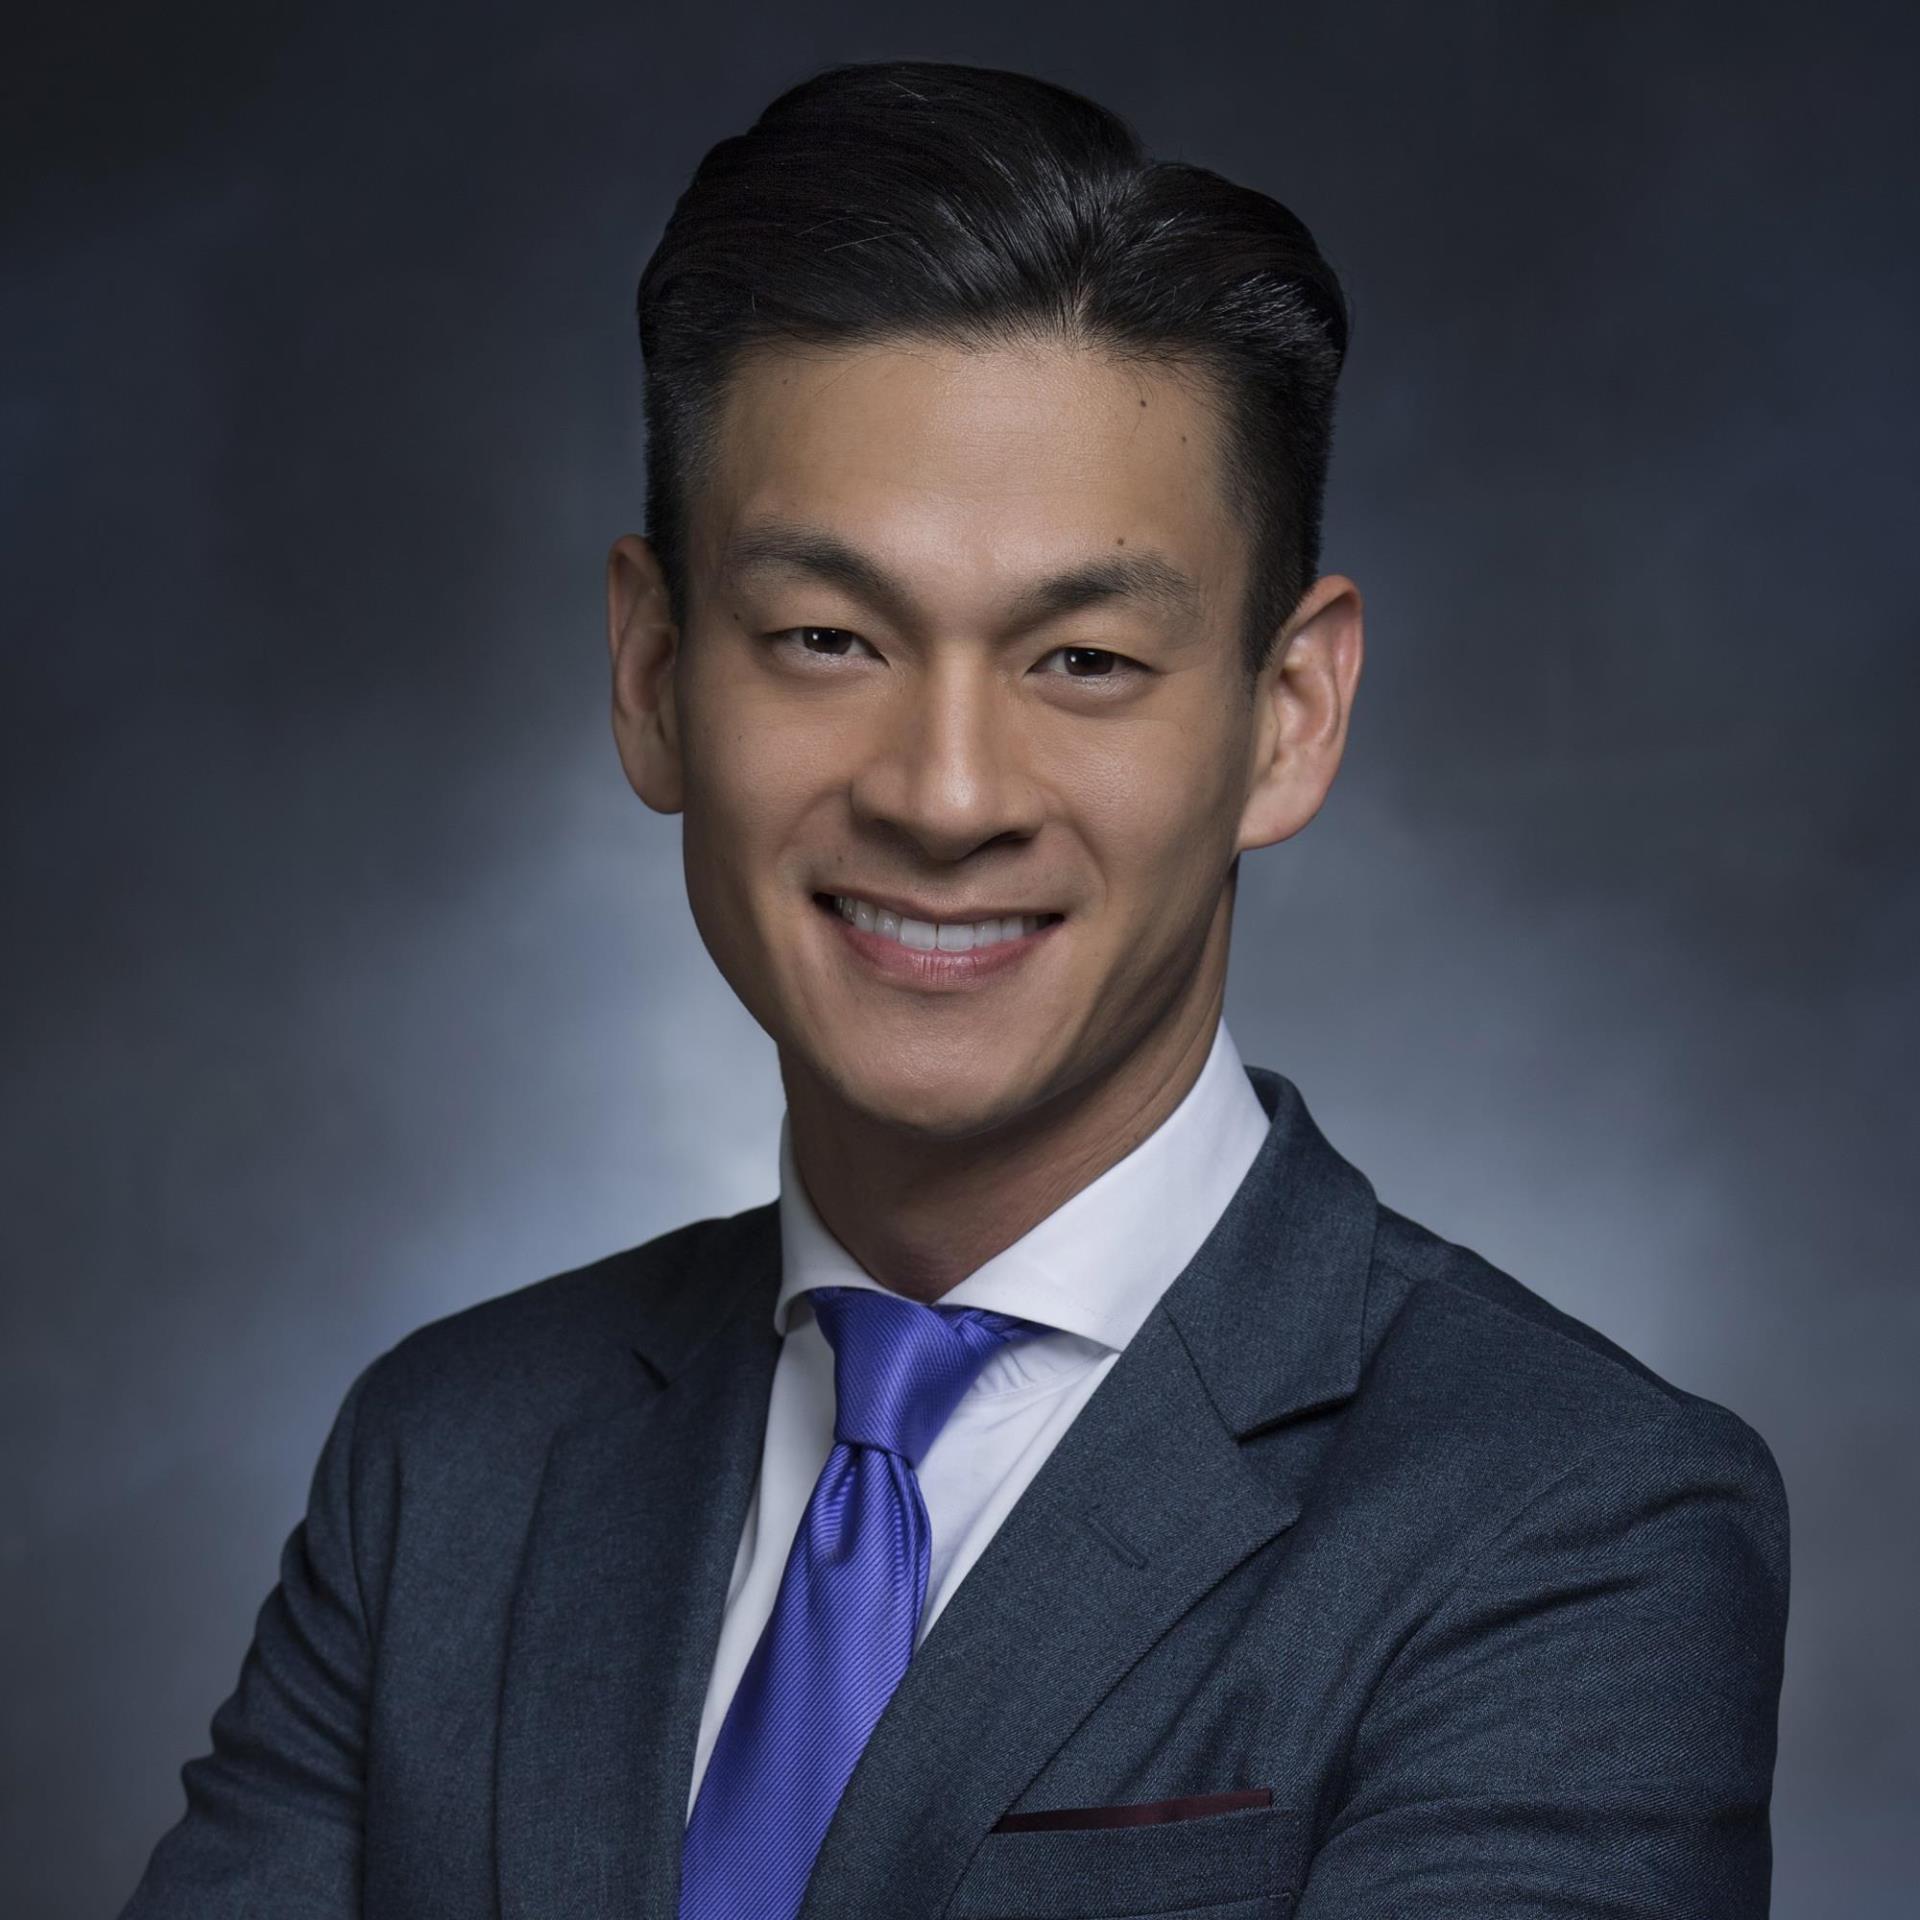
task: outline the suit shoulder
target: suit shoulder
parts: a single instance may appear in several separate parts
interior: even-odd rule
[[[1387,1397],[1428,1432],[1452,1434],[1476,1472],[1492,1472],[1516,1497],[1633,1438],[1672,1459],[1718,1455],[1770,1505],[1785,1510],[1778,1467],[1764,1438],[1732,1409],[1681,1388],[1614,1341],[1480,1256],[1382,1205],[1375,1247],[1375,1286],[1369,1312],[1370,1369],[1392,1386]]]
[[[1385,1205],[1380,1206],[1375,1262],[1388,1271],[1386,1296],[1390,1309],[1397,1309],[1411,1289],[1437,1287],[1451,1308],[1480,1322],[1493,1315],[1506,1319],[1508,1339],[1549,1347],[1559,1340],[1579,1348],[1600,1378],[1612,1375],[1615,1388],[1627,1401],[1640,1405],[1647,1395],[1670,1399],[1682,1391],[1622,1346],[1497,1267],[1470,1248],[1454,1243]]]
[[[632,1382],[634,1338],[643,1325],[669,1313],[700,1277],[728,1258],[728,1245],[764,1223],[765,1205],[736,1215],[691,1221],[645,1242],[454,1310],[411,1331],[367,1366],[354,1386],[364,1417],[410,1425],[483,1409],[495,1420],[518,1409],[540,1424],[593,1408],[604,1397],[613,1405]]]

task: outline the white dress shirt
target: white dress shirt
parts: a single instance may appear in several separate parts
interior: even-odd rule
[[[917,1471],[931,1532],[930,1577],[916,1647],[1029,1482],[1160,1298],[1209,1235],[1261,1148],[1270,1124],[1222,1020],[1201,1073],[1183,1100],[1151,1136],[1018,1239],[940,1297],[938,1304],[998,1309],[1058,1330],[995,1350],[930,1446]],[[782,1341],[773,1379],[760,1470],[746,1516],[703,1710],[688,1803],[689,1816],[733,1692],[771,1614],[799,1523],[835,1440],[834,1356],[804,1294],[827,1285],[882,1290],[821,1222],[800,1181],[784,1119],[780,1139],[780,1216],[783,1274],[774,1316]]]

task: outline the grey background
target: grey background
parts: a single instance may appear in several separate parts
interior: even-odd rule
[[[231,9],[48,17],[7,81],[0,424],[5,492],[6,1072],[0,1406],[4,1552],[0,1907],[22,1919],[113,1912],[181,1803],[177,1773],[232,1680],[331,1413],[357,1367],[421,1321],[772,1189],[780,1101],[771,1052],[709,965],[685,910],[676,831],[626,792],[605,721],[601,557],[641,516],[633,281],[688,170],[781,87],[826,61],[910,53],[1030,67],[1134,117],[1151,144],[1273,190],[1313,226],[1356,298],[1326,555],[1368,592],[1370,655],[1348,762],[1326,813],[1300,840],[1247,862],[1228,1012],[1244,1055],[1283,1070],[1388,1201],[1476,1248],[1767,1436],[1793,1499],[1795,1584],[1776,1803],[1778,1913],[1911,1914],[1916,1786],[1916,1016],[1914,146],[1904,10],[1576,4],[750,8],[711,0],[697,8]]]

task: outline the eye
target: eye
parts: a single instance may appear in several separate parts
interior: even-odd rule
[[[854,648],[868,645],[851,631],[831,627],[808,625],[776,631],[767,637],[774,646],[818,660],[849,658]]]
[[[1110,650],[1088,647],[1065,646],[1054,650],[1043,660],[1061,659],[1064,663],[1064,677],[1115,681],[1147,671],[1139,663]]]

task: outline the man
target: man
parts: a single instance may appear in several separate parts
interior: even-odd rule
[[[1290,1915],[1759,1915],[1768,1905],[1768,1812],[1787,1585],[1785,1500],[1764,1443],[1484,1262],[1380,1204],[1279,1073],[1241,1065],[1221,1018],[1238,859],[1307,825],[1337,772],[1362,661],[1361,596],[1316,561],[1344,300],[1309,233],[1277,203],[1192,167],[1151,164],[1103,109],[1015,74],[901,63],[825,73],[707,155],[641,280],[651,536],[617,541],[608,568],[615,738],[638,796],[683,818],[688,897],[714,961],[776,1043],[787,1101],[777,1202],[692,1227],[437,1322],[371,1365],[349,1391],[241,1675],[128,1914],[389,1917]]]

